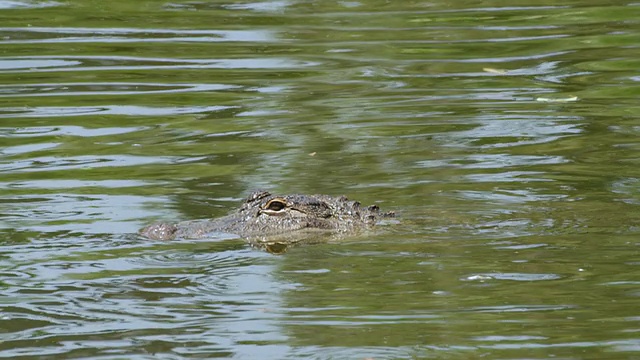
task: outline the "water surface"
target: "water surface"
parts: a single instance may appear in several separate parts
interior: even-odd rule
[[[0,357],[22,359],[401,359],[483,358],[498,359],[634,359],[640,356],[638,300],[640,296],[639,226],[640,184],[639,155],[640,3],[614,1],[522,2],[248,1],[0,1]],[[297,247],[278,257],[252,248],[239,239],[224,237],[199,241],[145,242],[131,234],[155,220],[182,220],[225,215],[255,188],[283,192],[340,194],[399,213],[400,224],[384,224],[375,232],[324,244]]]

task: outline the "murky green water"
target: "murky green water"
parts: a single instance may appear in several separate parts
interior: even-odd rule
[[[436,1],[72,1],[0,0],[0,357],[20,359],[430,359],[640,359],[640,104],[640,2],[575,0],[566,2]],[[254,249],[236,239],[166,242],[142,241],[130,234],[154,220],[182,220],[224,215],[254,188],[285,192],[341,194],[400,213],[401,224],[382,226],[378,232],[338,242],[294,248],[278,257]]]

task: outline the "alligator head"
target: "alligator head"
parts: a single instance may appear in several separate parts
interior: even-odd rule
[[[239,209],[224,217],[213,219],[198,220],[173,223],[164,223],[154,224],[142,229],[139,234],[148,238],[159,240],[169,240],[177,238],[194,239],[205,238],[217,233],[227,233],[234,234],[247,239],[260,238],[262,243],[267,243],[266,237],[277,236],[281,239],[297,232],[318,230],[341,233],[349,232],[356,229],[373,225],[381,218],[394,217],[393,213],[382,213],[376,205],[362,207],[358,201],[350,201],[345,197],[333,197],[325,195],[274,195],[266,191],[259,191],[251,194],[245,201]]]

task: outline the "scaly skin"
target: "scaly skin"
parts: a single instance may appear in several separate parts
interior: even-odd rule
[[[336,233],[346,233],[357,229],[374,225],[380,218],[393,217],[394,213],[380,213],[378,206],[361,207],[360,202],[350,201],[345,197],[333,197],[325,195],[300,195],[296,194],[280,196],[264,191],[258,191],[250,195],[239,209],[222,218],[187,221],[175,223],[160,223],[147,226],[139,231],[142,236],[155,240],[190,239],[206,238],[216,233],[228,233],[238,235],[244,238],[250,238],[276,236],[281,239],[290,235],[295,238],[297,233],[306,230],[321,230]]]

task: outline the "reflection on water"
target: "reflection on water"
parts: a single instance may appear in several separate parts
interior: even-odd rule
[[[97,85],[92,83],[70,83],[65,84],[36,84],[29,87],[21,86],[19,89],[5,88],[2,98],[35,96],[39,97],[50,96],[59,96],[63,95],[74,96],[105,95],[135,95],[139,94],[170,93],[175,93],[201,91],[209,91],[229,89],[234,87],[221,85],[203,85],[195,87],[188,85],[175,84],[171,86],[164,84],[159,84],[113,83]],[[40,109],[40,113],[47,113]]]
[[[638,356],[638,221],[639,187],[637,101],[639,4],[577,0],[564,3],[507,4],[502,2],[260,1],[73,2],[0,0],[3,20],[0,30],[0,247],[0,357],[28,359],[79,358],[131,359],[228,358],[266,359],[509,358],[633,358]],[[290,248],[287,254],[273,255],[252,248],[233,235],[199,241],[155,242],[137,238],[136,229],[156,220],[172,221],[221,216],[237,206],[249,191],[260,188],[284,192],[341,194],[397,212],[401,221],[381,224],[377,231],[323,244]]]
[[[158,116],[166,116],[173,115],[206,113],[236,108],[234,107],[217,106],[183,107],[153,107],[110,105],[106,105],[98,107],[50,107],[28,108],[7,108],[3,109],[2,117],[5,118],[17,117],[21,118],[30,117],[63,117],[97,115]],[[110,128],[104,127],[96,129],[89,129],[78,126],[65,126],[47,127],[39,126],[34,128],[0,128],[0,131],[3,131],[12,136],[36,136],[40,134],[55,135],[100,136],[113,135],[132,131],[133,132],[143,130],[143,128]]]
[[[162,42],[190,41],[205,42],[230,41],[240,41],[257,42],[273,40],[273,36],[267,31],[237,30],[226,31],[216,30],[180,30],[143,28],[145,29],[127,28],[89,28],[39,27],[0,27],[0,32],[8,34],[0,43],[9,44],[55,43],[98,42],[110,43],[117,42],[151,42],[155,41]],[[19,40],[13,40],[13,36],[20,36]],[[135,35],[142,35],[142,37],[135,37]]]

